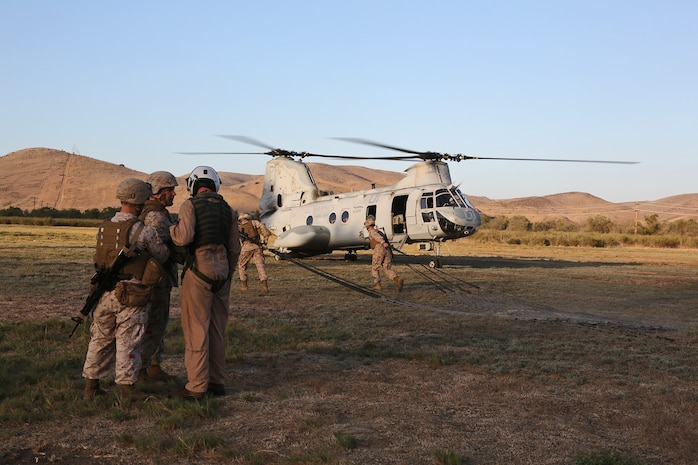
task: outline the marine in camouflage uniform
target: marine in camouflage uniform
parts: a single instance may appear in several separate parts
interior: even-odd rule
[[[262,244],[266,244],[271,233],[262,223],[257,220],[251,219],[249,214],[245,213],[238,216],[238,223],[240,232],[245,234],[249,239],[245,239],[241,234],[242,247],[238,261],[239,278],[241,282],[241,291],[248,291],[248,281],[247,268],[250,261],[254,262],[262,288],[264,293],[268,292],[268,278],[265,267],[264,257]]]
[[[382,290],[380,271],[383,270],[387,277],[397,283],[398,291],[402,291],[404,284],[404,280],[397,275],[392,269],[392,264],[393,258],[389,243],[386,237],[382,232],[375,228],[375,221],[372,217],[368,217],[364,224],[369,234],[370,246],[373,252],[372,259],[371,273],[374,280],[376,290]]]
[[[124,247],[133,246],[141,252],[129,261],[120,271],[127,279],[118,282],[115,289],[105,293],[95,308],[90,332],[91,336],[82,373],[86,381],[84,398],[105,394],[98,381],[109,374],[112,363],[115,363],[115,380],[122,398],[131,399],[139,397],[133,388],[141,365],[140,344],[147,322],[147,310],[151,287],[146,284],[160,279],[157,262],[162,263],[169,257],[169,249],[159,238],[155,230],[139,221],[137,217],[151,193],[150,186],[143,181],[133,178],[129,178],[122,181],[117,188],[117,197],[121,202],[121,210],[110,220],[106,220],[98,230],[95,263],[96,267],[110,267],[112,256]]]
[[[178,270],[175,254],[171,249],[170,257],[162,266],[163,278],[154,288],[150,307],[148,313],[148,320],[141,346],[142,367],[139,374],[139,380],[146,381],[166,381],[172,377],[161,368],[162,356],[165,346],[164,337],[170,313],[170,301],[172,288],[178,286],[177,274]],[[155,171],[148,177],[147,182],[151,185],[153,193],[145,203],[139,219],[149,226],[156,230],[161,241],[172,248],[172,243],[169,229],[174,223],[173,219],[166,207],[172,206],[176,195],[175,188],[178,184],[175,176],[167,171]]]

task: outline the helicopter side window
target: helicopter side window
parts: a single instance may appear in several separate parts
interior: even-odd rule
[[[420,202],[420,206],[422,210],[423,210],[421,214],[423,223],[427,223],[435,221],[433,210],[434,204],[434,200],[433,193],[429,192],[430,193],[423,193]]]
[[[343,223],[347,223],[349,216],[349,212],[347,211],[343,211],[341,217],[341,219]]]
[[[423,209],[429,209],[433,208],[434,204],[433,200],[433,194],[431,193],[424,193],[421,198],[420,201],[420,207]]]
[[[306,225],[312,225],[313,223],[313,216],[308,216],[306,219]]]
[[[336,213],[332,212],[329,216],[329,220],[330,224],[334,224],[336,221],[337,216]]]

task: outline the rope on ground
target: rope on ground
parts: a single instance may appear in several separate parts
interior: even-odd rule
[[[379,292],[366,288],[340,277],[302,262],[283,253],[272,249],[266,249],[270,252],[273,253],[281,258],[322,277],[345,287],[373,298],[381,300],[385,302],[406,307],[436,311],[444,311],[443,309],[406,301],[391,298]]]
[[[456,277],[452,276],[439,268],[433,268],[421,263],[418,267],[408,263],[404,264],[414,272],[433,284],[440,291],[444,293],[451,293],[459,291],[470,292],[462,287],[460,284],[463,284],[471,288],[480,289],[478,286]],[[395,250],[405,257],[416,258],[416,256],[407,254],[399,250]]]

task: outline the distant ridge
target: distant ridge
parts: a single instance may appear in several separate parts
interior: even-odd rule
[[[124,177],[146,178],[147,174],[120,165],[98,160],[85,156],[48,148],[27,148],[0,157],[0,208],[16,207],[26,210],[48,207],[59,209],[75,208],[82,211],[95,208],[100,209],[118,206],[118,202],[114,197],[115,188]],[[648,215],[656,213],[661,221],[684,219],[698,220],[698,194],[684,194],[651,201],[624,203],[612,203],[587,193],[571,192],[538,197],[495,200],[485,197],[469,195],[465,192],[472,203],[486,216],[524,216],[534,222],[560,219],[580,224],[590,217],[602,215],[619,224],[632,223],[637,215],[641,221]],[[361,190],[393,184],[403,177],[403,173],[371,169],[360,166],[338,166],[319,163],[308,163],[319,188],[324,191],[341,192]],[[219,172],[222,180],[221,193],[233,207],[242,212],[256,212],[263,184],[263,174],[253,175]],[[172,211],[176,213],[181,205],[188,197],[184,180],[188,174],[175,173],[180,184]]]

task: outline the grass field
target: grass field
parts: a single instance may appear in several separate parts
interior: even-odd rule
[[[698,439],[695,426],[698,415],[698,287],[695,276],[698,260],[696,249],[548,247],[462,242],[444,245],[443,269],[426,267],[429,258],[412,246],[396,257],[396,271],[407,280],[406,290],[398,294],[393,283],[385,283],[384,299],[375,299],[322,278],[288,262],[267,258],[271,292],[263,296],[256,281],[245,294],[233,288],[228,338],[228,396],[192,405],[168,399],[165,392],[174,386],[148,388],[153,397],[140,406],[121,405],[112,384],[109,396],[93,401],[82,400],[80,374],[89,335],[84,325],[69,339],[73,316],[83,304],[91,271],[94,229],[0,225],[0,463],[208,464],[219,463],[266,464],[691,464],[698,463]],[[345,262],[340,253],[303,262],[370,289],[370,255],[361,252],[357,262]],[[174,292],[165,368],[184,379],[178,295]]]

